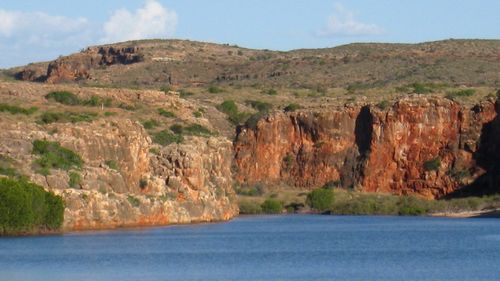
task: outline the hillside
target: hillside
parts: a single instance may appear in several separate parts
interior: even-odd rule
[[[454,86],[481,86],[498,87],[500,83],[500,40],[450,40],[413,44],[380,44],[374,43],[352,44],[331,48],[321,49],[296,50],[285,52],[247,49],[236,46],[177,40],[143,40],[102,46],[90,47],[70,56],[61,57],[52,62],[35,64],[8,70],[7,74],[20,80],[45,81],[53,83],[73,81],[83,85],[125,87],[158,88],[164,86],[172,86],[181,88],[214,85],[240,87],[268,87],[302,89],[319,89],[323,91],[334,88],[364,89],[402,85],[416,82],[429,83],[442,83]]]

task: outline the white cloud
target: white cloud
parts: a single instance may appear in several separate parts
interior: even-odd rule
[[[0,65],[0,67],[7,67],[23,64],[34,61],[53,59],[59,55],[68,52],[72,52],[77,50],[92,42],[92,38],[95,38],[95,32],[88,20],[84,18],[70,18],[62,16],[55,16],[40,12],[24,12],[18,11],[0,10],[0,51],[3,55]]]
[[[110,43],[114,42],[132,40],[152,38],[163,38],[172,36],[175,32],[177,25],[178,17],[175,11],[171,11],[164,7],[158,2],[154,0],[147,0],[143,7],[132,13],[125,9],[121,9],[114,12],[110,18],[103,26],[104,35],[100,42]]]
[[[145,0],[143,7],[133,12],[123,9],[114,11],[105,23],[91,23],[86,17],[72,18],[56,15],[51,15],[40,12],[31,12],[13,11],[0,9],[0,51],[3,55],[0,61],[0,68],[26,64],[30,62],[54,59],[63,54],[70,54],[95,43],[109,43],[128,40],[154,38],[163,38],[172,36],[176,29],[178,17],[175,12],[164,7],[157,0]]]
[[[61,37],[72,36],[81,32],[85,33],[89,27],[89,23],[87,19],[83,18],[74,19],[61,16],[53,16],[40,12],[25,12],[0,10],[0,40],[4,41],[9,40],[14,42],[22,40],[28,40],[28,43],[37,43],[46,45],[51,43],[58,42]]]
[[[336,3],[334,12],[328,19],[326,26],[321,29],[317,32],[317,35],[325,37],[334,36],[354,36],[375,35],[379,35],[384,33],[383,29],[375,24],[364,23],[359,21],[355,19],[353,12],[348,10],[341,3]]]

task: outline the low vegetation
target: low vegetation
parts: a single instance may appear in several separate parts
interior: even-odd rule
[[[60,146],[59,142],[53,142],[42,140],[35,140],[33,143],[33,147],[32,154],[38,156],[33,163],[37,172],[41,174],[46,175],[50,174],[50,169],[58,169],[67,171],[71,169],[80,169],[83,165],[83,161],[80,156],[71,150]]]
[[[20,176],[18,172],[14,167],[13,165],[15,161],[11,158],[7,156],[3,155],[0,154],[0,175],[11,177],[16,177]]]
[[[235,125],[240,125],[246,122],[252,114],[247,112],[239,112],[238,107],[234,101],[232,100],[227,100],[218,105],[217,108],[218,110],[224,113],[228,116],[228,120]]]
[[[320,189],[316,189],[309,193],[307,196],[306,202],[309,207],[314,210],[321,213],[329,211],[332,207],[332,205],[334,201],[334,194],[331,188],[321,188]]]
[[[79,188],[82,182],[82,180],[81,175],[77,172],[72,171],[72,172],[69,173],[69,177],[68,186],[72,188]]]
[[[11,114],[18,114],[27,115],[31,115],[37,111],[39,109],[36,107],[25,108],[13,105],[6,104],[4,103],[0,103],[0,112],[7,112]]]
[[[294,103],[291,103],[286,106],[285,106],[283,110],[286,112],[293,112],[300,109],[302,107],[298,104]]]
[[[218,93],[222,93],[223,91],[224,90],[214,85],[213,85],[208,88],[208,92],[214,94]]]
[[[462,90],[452,91],[447,93],[446,96],[446,98],[453,100],[460,98],[469,97],[475,96],[476,90],[472,89],[464,89]]]
[[[105,162],[106,166],[108,166],[110,169],[117,170],[118,172],[119,168],[118,163],[114,160],[106,160]]]
[[[438,157],[435,158],[424,162],[423,166],[425,171],[438,171],[441,166],[441,159]]]
[[[100,106],[107,107],[111,107],[113,102],[112,98],[103,98],[95,95],[90,97],[89,99],[81,99],[77,96],[71,92],[67,91],[56,91],[48,93],[45,97],[47,100],[51,100],[65,105],[74,106],[79,106],[77,105],[86,106],[90,106],[95,107]]]
[[[152,137],[153,142],[163,146],[166,146],[173,143],[181,143],[183,140],[183,136],[180,134],[175,134],[173,133],[169,130],[163,130],[153,134]]]
[[[0,234],[5,235],[25,234],[43,231],[52,231],[57,230],[62,226],[64,214],[64,204],[62,198],[44,190],[43,188],[35,184],[22,180],[0,178]]]
[[[161,108],[157,110],[159,115],[160,115],[167,118],[174,118],[177,116],[172,112],[166,110]]]
[[[261,207],[263,213],[268,214],[277,214],[282,213],[283,209],[283,203],[275,199],[269,198],[262,203],[260,207]]]
[[[245,104],[255,109],[260,112],[267,112],[271,110],[273,106],[269,103],[255,100],[247,100],[246,99]]]
[[[87,122],[91,122],[97,118],[99,114],[89,112],[85,113],[67,112],[45,112],[38,117],[37,123],[41,124],[62,123],[70,123]]]
[[[160,124],[157,120],[153,119],[148,119],[150,120],[147,120],[143,122],[142,123],[143,127],[148,130],[151,129],[158,127]]]

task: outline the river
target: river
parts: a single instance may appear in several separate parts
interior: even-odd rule
[[[461,219],[418,217],[388,217],[291,215],[287,216],[267,216],[241,217],[225,223],[205,224],[142,229],[71,233],[53,236],[0,238],[0,280],[48,280],[52,281],[65,280],[75,281],[84,280],[187,280],[219,281],[230,280],[451,280],[500,280],[500,219]]]

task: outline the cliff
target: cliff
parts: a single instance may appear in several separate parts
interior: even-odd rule
[[[231,142],[220,136],[186,136],[183,142],[161,146],[152,142],[150,132],[146,131],[135,115],[140,113],[142,118],[155,113],[148,108],[154,107],[171,108],[178,114],[176,122],[193,115],[191,111],[195,106],[174,96],[152,91],[103,90],[91,89],[72,89],[80,92],[78,97],[85,98],[91,94],[103,97],[114,97],[116,102],[130,103],[135,100],[147,108],[144,113],[127,111],[117,108],[110,108],[113,114],[99,113],[100,108],[85,108],[56,105],[44,98],[45,93],[55,88],[32,85],[0,84],[0,92],[4,102],[17,105],[22,98],[24,106],[30,104],[39,106],[38,111],[32,115],[23,116],[0,112],[0,159],[8,159],[18,174],[23,175],[48,190],[62,196],[65,202],[64,230],[74,230],[156,225],[227,220],[238,214],[231,174],[232,148]],[[36,162],[41,156],[32,153],[34,140],[55,142],[79,155],[84,163],[82,167],[68,170],[53,168],[47,174],[37,171]],[[95,111],[95,119],[85,122],[56,122],[48,124],[40,122],[43,112],[52,112],[56,110],[70,112]]]
[[[234,145],[235,152],[236,180],[241,184],[250,185],[260,183],[275,185],[282,183],[307,188],[315,188],[326,184],[342,186],[372,192],[388,192],[396,194],[416,194],[429,198],[440,198],[474,182],[486,173],[497,168],[480,159],[498,155],[496,145],[498,125],[494,101],[489,100],[470,108],[450,100],[437,97],[414,96],[401,99],[385,110],[372,105],[355,105],[315,110],[306,110],[288,113],[276,112],[260,120],[254,128],[240,127]]]

